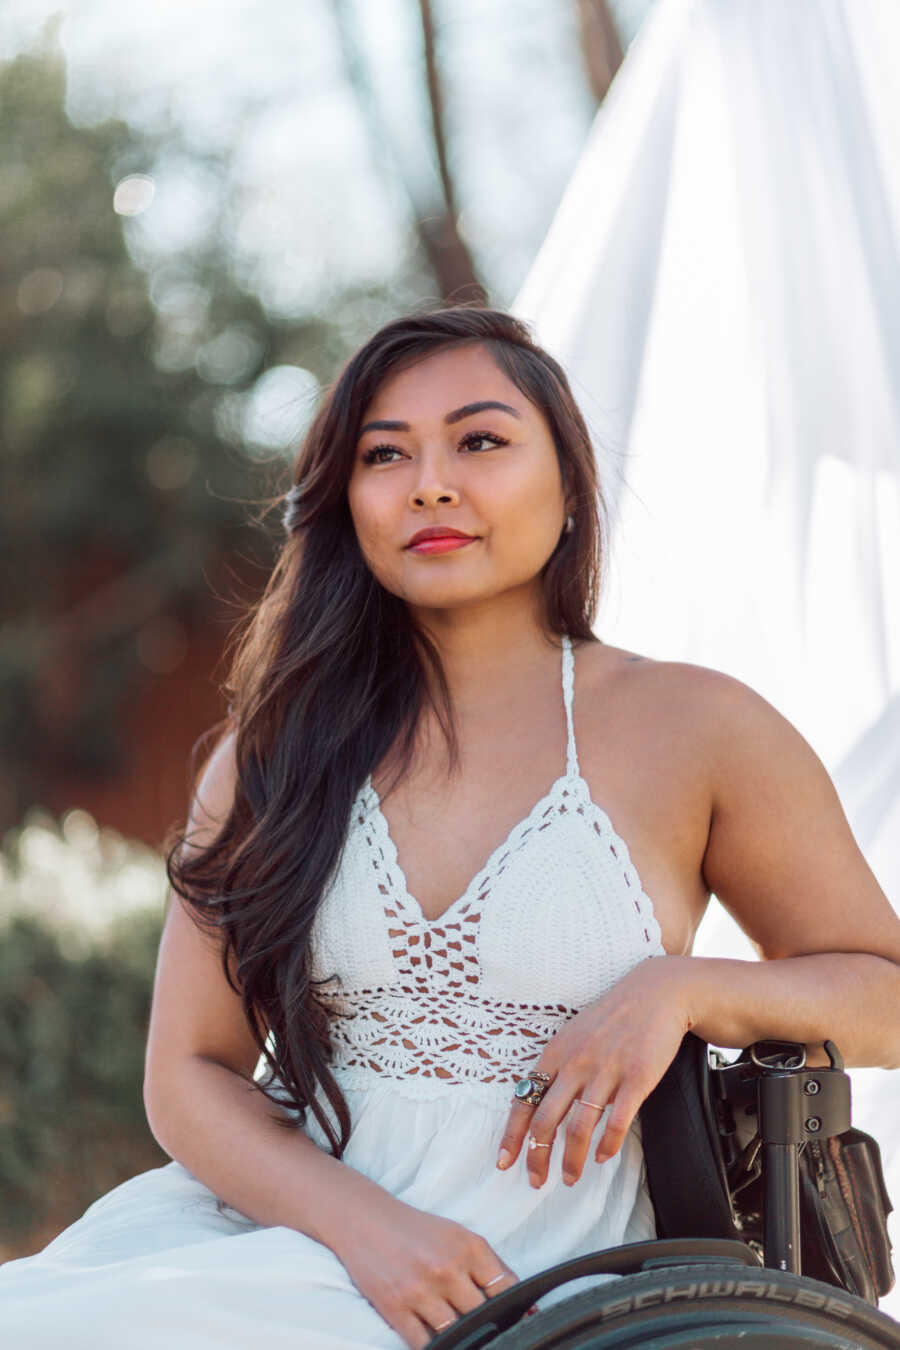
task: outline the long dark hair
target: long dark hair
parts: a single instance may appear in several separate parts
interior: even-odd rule
[[[343,853],[352,804],[367,775],[391,753],[395,785],[409,768],[420,710],[432,706],[456,763],[457,745],[451,695],[436,646],[413,620],[406,604],[379,584],[361,555],[346,495],[364,411],[386,378],[445,347],[479,343],[549,423],[574,523],[539,574],[548,632],[591,642],[605,561],[606,520],[589,434],[561,366],[534,342],[523,321],[494,309],[463,305],[409,315],[386,324],[353,355],[329,388],[300,448],[286,510],[287,538],[262,598],[253,606],[235,641],[228,683],[237,777],[233,805],[216,838],[205,848],[186,855],[180,833],[167,856],[170,883],[198,924],[223,932],[223,972],[242,1002],[255,1041],[289,1100],[256,1083],[268,1098],[314,1114],[339,1158],[351,1132],[348,1106],[330,1069],[329,1023],[311,976],[310,933],[318,905]],[[339,1134],[316,1096],[318,1084],[335,1112]]]

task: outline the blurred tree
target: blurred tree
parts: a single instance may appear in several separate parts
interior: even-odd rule
[[[147,278],[128,254],[121,223],[153,189],[144,176],[157,147],[140,142],[122,121],[78,129],[64,114],[65,70],[59,51],[51,49],[0,66],[0,118],[4,127],[4,158],[0,173],[0,220],[5,244],[0,259],[0,699],[0,816],[14,819],[54,771],[100,772],[116,762],[116,711],[143,669],[134,634],[161,613],[181,626],[209,599],[209,576],[218,554],[246,546],[247,467],[219,429],[216,413],[221,386],[246,388],[271,358],[273,342],[257,301],[236,289],[214,257],[190,259],[177,281],[192,300],[189,326],[182,312],[159,313],[150,302]]]
[[[441,21],[453,8],[434,4],[432,0],[409,0],[417,15],[421,38],[422,79],[430,129],[423,153],[420,142],[408,140],[387,115],[373,83],[369,62],[371,58],[359,29],[360,15],[355,0],[331,0],[349,83],[357,96],[370,139],[374,159],[403,186],[419,243],[433,271],[442,296],[448,303],[487,298],[487,287],[478,274],[472,252],[459,229],[460,199],[447,130],[447,102],[441,53]],[[575,0],[577,31],[586,78],[596,101],[601,102],[624,56],[617,21],[605,0]]]
[[[229,257],[227,166],[182,145],[173,131],[149,140],[120,120],[87,127],[73,125],[65,111],[66,71],[52,24],[38,49],[0,66],[0,119],[4,128],[4,156],[0,171],[0,392],[0,827],[15,822],[33,801],[63,809],[54,791],[60,782],[116,782],[135,755],[123,733],[123,719],[137,692],[175,670],[204,635],[205,683],[230,624],[268,575],[275,549],[271,534],[254,523],[252,505],[282,489],[289,470],[285,450],[248,445],[244,418],[254,386],[270,367],[297,364],[324,381],[356,342],[358,331],[391,316],[391,296],[341,291],[326,317],[276,323],[235,277]],[[153,201],[155,164],[180,156],[223,185],[222,220],[201,242],[145,270],[129,252],[127,224]],[[206,697],[202,719],[173,757],[183,765],[190,740],[223,710]]]
[[[408,150],[399,142],[383,112],[371,80],[363,45],[355,26],[354,9],[349,0],[332,0],[347,77],[363,112],[375,160],[400,181],[408,199],[417,239],[437,282],[440,296],[448,303],[487,302],[487,291],[478,276],[469,248],[459,233],[457,195],[448,153],[444,113],[444,97],[431,0],[416,0],[422,35],[423,77],[426,85],[433,157],[428,155],[429,163],[412,162]]]
[[[155,852],[97,827],[85,813],[75,811],[60,823],[32,811],[22,828],[8,832],[0,849],[0,1188],[0,1261],[39,1249],[105,1191],[138,1172],[169,1161],[149,1132],[142,1104],[144,1056],[155,960],[163,919],[164,867]]]
[[[78,126],[66,115],[66,69],[52,24],[35,51],[0,66],[0,106],[6,152],[0,170],[0,392],[0,826],[14,822],[35,801],[61,811],[85,789],[93,809],[136,790],[122,781],[130,766],[149,768],[140,748],[176,739],[154,771],[170,777],[196,735],[222,712],[209,677],[240,602],[253,596],[267,577],[275,546],[270,533],[252,524],[251,504],[279,491],[286,477],[289,446],[253,445],[249,422],[257,394],[277,366],[298,366],[322,383],[373,327],[425,298],[488,298],[458,225],[458,194],[446,127],[439,6],[410,0],[421,34],[421,122],[434,153],[415,154],[379,108],[348,0],[333,0],[347,73],[365,113],[374,161],[404,186],[410,209],[407,270],[383,288],[335,284],[317,314],[275,319],[236,270],[233,241],[239,232],[228,154],[185,144],[173,128],[148,137],[121,120]],[[172,163],[221,193],[212,227],[169,256],[144,246],[143,217]],[[620,51],[604,0],[578,0],[585,57],[596,95]],[[141,692],[157,691],[129,729],[124,726]],[[151,839],[162,831],[129,817],[123,828]]]
[[[433,10],[431,0],[418,0],[423,42],[423,54],[433,141],[443,199],[441,210],[434,214],[420,210],[417,219],[421,235],[442,285],[442,295],[453,301],[468,299],[486,299],[486,292],[477,276],[471,255],[458,230],[459,209],[456,188],[451,168],[445,127],[443,82],[437,48]]]

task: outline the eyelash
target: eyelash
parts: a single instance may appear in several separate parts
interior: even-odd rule
[[[472,441],[491,440],[498,446],[509,444],[506,439],[495,434],[496,433],[472,431],[462,438],[460,445],[466,445]],[[396,451],[397,447],[387,444],[379,444],[363,453],[362,460],[367,464],[375,463],[375,458],[381,450]],[[385,461],[378,461],[384,464]]]

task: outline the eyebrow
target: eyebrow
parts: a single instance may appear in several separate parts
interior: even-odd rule
[[[452,424],[464,418],[487,409],[498,409],[521,419],[521,414],[513,407],[502,402],[494,400],[484,400],[465,405],[450,412],[444,418],[445,424]],[[399,420],[378,420],[366,423],[360,430],[359,434],[360,438],[367,430],[410,431],[410,423]]]

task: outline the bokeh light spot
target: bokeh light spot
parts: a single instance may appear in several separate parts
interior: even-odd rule
[[[313,408],[319,391],[319,382],[315,375],[307,369],[294,365],[280,365],[268,369],[256,382],[245,399],[243,415],[243,432],[248,452],[256,455],[274,451],[285,451],[296,444],[310,422]]]
[[[195,363],[198,374],[205,382],[215,384],[234,384],[247,376],[260,358],[261,344],[254,334],[245,326],[233,323],[199,349]]]
[[[78,808],[72,808],[63,815],[61,822],[61,832],[66,842],[75,848],[88,851],[96,847],[99,837],[99,828],[94,818],[85,810]]]
[[[155,195],[155,183],[149,176],[138,174],[126,176],[118,183],[114,192],[113,203],[114,212],[119,215],[132,217],[142,214],[151,204]]]
[[[17,304],[20,311],[29,316],[45,313],[53,307],[61,297],[64,286],[64,278],[59,270],[52,268],[39,268],[26,274],[19,283],[17,294]]]
[[[164,437],[151,446],[145,457],[145,473],[150,483],[159,490],[166,492],[176,491],[184,486],[190,481],[197,463],[197,450],[193,443],[185,437]]]

